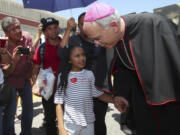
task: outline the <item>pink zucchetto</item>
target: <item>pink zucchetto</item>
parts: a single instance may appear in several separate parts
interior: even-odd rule
[[[87,22],[92,22],[108,16],[114,13],[115,11],[116,10],[109,5],[105,3],[101,2],[94,2],[88,9],[85,15],[84,21]]]

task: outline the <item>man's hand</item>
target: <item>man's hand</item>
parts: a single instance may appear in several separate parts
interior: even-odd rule
[[[76,23],[74,19],[75,18],[70,18],[67,22],[67,28],[65,32],[61,42],[60,45],[63,49],[67,44],[68,44],[70,35],[72,29],[76,27],[77,24]]]
[[[13,51],[13,53],[11,57],[11,61],[10,64],[9,64],[5,66],[3,66],[4,73],[6,77],[13,73],[16,67],[17,62],[18,62],[23,55],[18,54],[18,48],[23,46],[17,46]]]
[[[40,88],[36,85],[38,84],[34,84],[32,88],[32,93],[37,96],[40,96],[41,98],[41,93],[43,89],[43,87]]]
[[[12,60],[10,53],[8,52],[6,48],[0,48],[1,60],[3,61],[0,61],[4,64],[10,64]]]
[[[67,29],[71,30],[77,26],[77,25],[74,18],[70,17],[72,18],[68,19],[67,24]]]
[[[11,56],[8,50],[8,40],[7,40],[4,48],[0,48],[1,60],[3,61],[0,61],[4,64],[10,64],[12,60]]]
[[[23,55],[18,54],[18,48],[22,47],[23,46],[18,46],[13,50],[13,54],[12,59],[14,63],[17,63],[20,59],[21,55],[22,57]]]
[[[114,104],[117,109],[122,113],[126,112],[127,108],[129,107],[129,103],[128,102],[125,98],[119,96],[115,96],[117,97],[114,97]]]

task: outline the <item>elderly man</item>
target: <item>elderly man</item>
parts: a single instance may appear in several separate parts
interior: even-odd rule
[[[8,105],[3,118],[3,134],[6,135],[13,135],[15,134],[14,125],[14,118],[16,110],[16,93],[18,92],[19,96],[21,97],[22,103],[22,120],[21,135],[29,135],[31,134],[31,130],[33,114],[32,93],[32,91],[29,79],[30,79],[32,71],[32,59],[31,55],[29,51],[25,54],[22,53],[19,48],[26,48],[25,50],[29,50],[27,48],[32,51],[32,40],[30,34],[26,32],[22,32],[19,20],[15,18],[9,17],[7,17],[2,20],[1,26],[5,34],[8,38],[7,51],[11,56],[11,60],[10,64],[6,65],[6,67],[3,72],[5,72],[7,77],[6,78],[7,83],[12,87],[12,99],[10,104]]]
[[[180,103],[178,102],[180,99],[180,83],[177,82],[180,80],[180,61],[179,63],[180,53],[179,42],[175,33],[175,31],[167,21],[166,19],[161,16],[149,13],[131,14],[120,17],[117,13],[114,8],[104,3],[96,2],[87,10],[85,17],[84,30],[90,39],[99,44],[107,48],[115,48],[115,55],[113,64],[115,69],[120,71],[120,75],[119,82],[121,82],[119,91],[115,94],[115,105],[121,112],[125,112],[131,101],[134,112],[134,116],[136,124],[137,135],[176,135],[180,134],[179,126],[180,116]]]

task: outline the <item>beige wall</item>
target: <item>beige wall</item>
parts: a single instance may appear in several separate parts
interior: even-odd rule
[[[176,3],[178,4],[170,5],[168,6],[155,9],[154,8],[154,12],[165,16],[170,19],[176,24],[178,24],[180,20],[180,3]]]

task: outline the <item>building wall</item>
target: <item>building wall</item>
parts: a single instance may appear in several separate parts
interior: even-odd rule
[[[41,17],[42,18],[45,18],[52,17],[58,20],[59,20],[59,24],[60,28],[64,29],[66,28],[67,20],[65,17],[57,15],[53,13],[47,11],[32,9],[25,9],[22,4],[13,0],[0,0],[0,24],[2,20],[2,19],[7,16],[17,17],[20,21],[22,25],[21,25],[23,30],[30,32],[33,38],[34,38],[37,32],[37,27],[40,22]],[[4,34],[3,33],[1,26],[0,29],[0,35]]]
[[[154,13],[157,13],[167,17],[169,19],[173,21],[173,24],[174,22],[177,26],[180,22],[180,3],[178,3],[176,4],[167,6],[155,9],[154,8]]]

